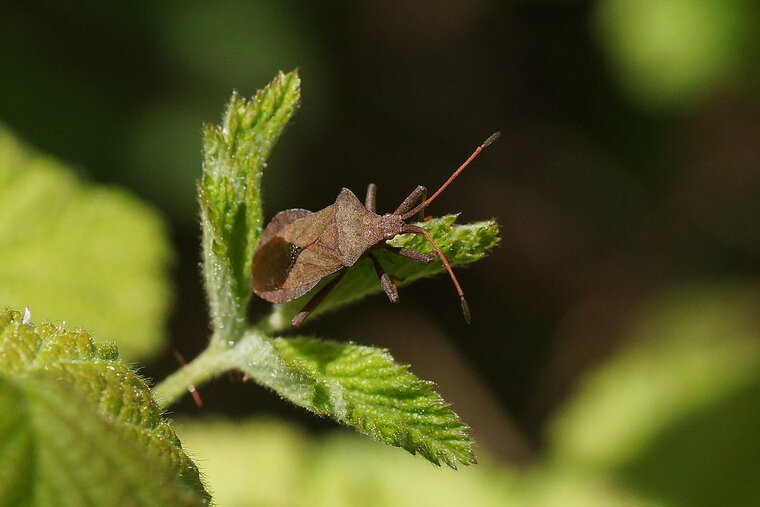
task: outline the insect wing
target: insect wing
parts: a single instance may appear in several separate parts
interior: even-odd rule
[[[254,256],[252,268],[252,283],[254,292],[265,300],[275,303],[281,303],[295,299],[309,291],[324,277],[336,272],[343,267],[337,247],[333,208],[329,207],[316,213],[311,213],[305,210],[287,210],[278,214],[267,227]]]
[[[257,252],[260,247],[268,242],[285,226],[299,219],[313,214],[311,211],[303,209],[289,209],[278,213],[274,216],[265,229],[258,245]]]

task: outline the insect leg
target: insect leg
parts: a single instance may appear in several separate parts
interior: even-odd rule
[[[422,222],[426,220],[425,215],[425,207],[423,206],[420,210],[417,218],[418,222]],[[422,193],[420,197],[420,201],[424,203],[427,199],[427,189],[426,187],[422,187]]]
[[[384,243],[383,248],[384,248],[398,255],[413,259],[425,263],[429,263],[434,261],[435,257],[411,249],[400,247],[394,247]]]
[[[425,202],[427,195],[427,188],[423,186],[419,185],[415,189],[399,206],[393,213],[396,215],[402,215],[411,210],[418,200]],[[424,217],[424,207],[420,209],[419,220],[422,221]]]
[[[344,269],[328,283],[317,292],[292,319],[291,324],[295,327],[299,326],[309,315],[325,298],[335,287],[347,272],[348,271]]]
[[[448,260],[430,234],[424,229],[415,225],[406,225],[402,231],[402,233],[413,233],[423,235],[429,242],[435,251],[450,276],[459,297],[465,321],[469,324],[471,321],[471,314],[462,289],[452,269]]]
[[[376,197],[377,189],[376,184],[372,183],[368,185],[365,202],[365,206],[370,212],[376,213]]]
[[[389,299],[393,303],[398,303],[399,299],[397,290],[390,276],[384,270],[382,266],[375,256],[371,252],[368,255],[372,262],[381,285]]]

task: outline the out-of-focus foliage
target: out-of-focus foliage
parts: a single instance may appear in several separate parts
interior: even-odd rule
[[[292,3],[268,0],[253,3],[242,0],[232,0],[218,3],[211,8],[208,4],[168,1],[155,13],[157,34],[154,49],[160,56],[172,62],[172,68],[164,70],[175,78],[171,90],[161,91],[167,96],[155,97],[155,102],[144,104],[137,113],[127,140],[131,159],[141,191],[166,205],[177,221],[186,221],[194,215],[195,207],[192,191],[201,157],[198,148],[198,124],[217,118],[217,105],[233,88],[248,96],[280,69],[292,69],[304,64],[303,54],[307,53],[317,61],[321,61],[320,48],[297,6]],[[311,111],[299,115],[299,122],[312,121],[320,102],[314,100],[319,93],[320,66],[314,65],[309,71]],[[176,191],[159,194],[164,188]]]
[[[147,206],[121,190],[95,186],[82,182],[63,164],[53,158],[36,153],[22,144],[5,128],[0,127],[0,305],[18,308],[30,307],[34,320],[64,322],[71,327],[84,326],[100,338],[116,341],[127,358],[143,357],[155,352],[164,344],[164,326],[170,297],[167,276],[167,267],[171,254],[162,220]]]
[[[512,494],[520,486],[514,474],[488,460],[473,467],[465,467],[457,471],[435,467],[421,459],[409,456],[367,439],[346,433],[336,433],[324,439],[313,440],[282,421],[268,420],[250,420],[240,424],[217,420],[180,421],[178,430],[186,447],[200,457],[202,472],[214,486],[214,499],[219,505],[232,506],[258,505],[369,506],[442,506],[453,505],[504,506],[508,500],[517,497]]]
[[[553,456],[557,467],[585,474],[604,476],[669,505],[749,505],[760,499],[760,482],[756,480],[756,463],[760,462],[760,346],[760,289],[757,284],[735,283],[695,285],[671,291],[652,301],[632,331],[632,344],[628,350],[588,377],[579,392],[553,426]]]
[[[753,54],[749,50],[749,39],[756,30],[757,18],[752,16],[751,2],[744,0],[726,0],[718,2],[711,0],[602,0],[597,3],[596,24],[601,45],[605,49],[623,87],[637,100],[649,106],[687,106],[702,98],[737,72],[739,65]]]
[[[266,0],[253,3],[242,0],[231,0],[219,3],[214,9],[209,9],[207,5],[174,1],[167,2],[172,6],[159,16],[162,24],[162,44],[167,55],[190,75],[202,77],[213,76],[213,80],[233,86],[268,80],[275,69],[296,67],[305,51],[316,51],[308,29],[304,24],[295,5],[274,0]]]

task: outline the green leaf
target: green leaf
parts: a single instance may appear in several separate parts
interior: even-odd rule
[[[31,326],[17,311],[0,311],[0,462],[14,465],[0,467],[0,497],[11,504],[38,505],[200,505],[209,501],[194,464],[184,452],[172,428],[163,418],[144,381],[119,360],[116,349],[113,345],[97,346],[84,330],[72,331],[49,324]]]
[[[253,99],[247,101],[234,92],[220,126],[206,125],[204,129],[204,160],[202,176],[198,186],[201,214],[204,279],[209,300],[213,323],[217,329],[225,329],[226,340],[234,340],[241,335],[245,327],[245,314],[250,295],[250,264],[254,250],[262,231],[261,180],[266,159],[297,108],[300,98],[300,81],[296,72],[281,73],[265,88],[259,91]]]
[[[498,224],[493,220],[484,221],[461,225],[454,224],[458,215],[446,215],[418,224],[429,232],[453,266],[462,266],[476,261],[484,257],[500,241]],[[316,315],[339,308],[345,305],[359,300],[368,295],[383,292],[370,259],[364,259],[351,268],[343,279],[310,316],[310,321]],[[373,252],[387,272],[400,278],[396,285],[401,287],[420,279],[443,273],[445,269],[439,260],[427,264],[394,254],[386,250],[380,249]],[[300,298],[278,306],[273,319],[276,323],[275,328],[280,329],[289,325],[290,320],[329,279],[326,279],[311,291]],[[427,240],[422,235],[407,234],[396,237],[388,243],[393,246],[409,248],[434,256],[435,253]],[[452,309],[459,309],[457,297],[453,287],[450,287]],[[443,280],[436,283],[450,286],[449,280]]]
[[[274,339],[271,343],[281,363],[269,362],[269,367],[264,368],[259,354],[255,358],[245,352],[245,339],[241,341],[236,353],[230,355],[237,363],[237,367],[258,382],[271,388],[294,403],[318,414],[328,416],[336,420],[389,445],[402,447],[413,454],[418,453],[436,465],[443,463],[455,469],[458,463],[466,465],[474,462],[472,443],[467,434],[467,427],[433,389],[432,383],[421,380],[408,371],[408,365],[398,365],[385,349],[299,337]]]
[[[59,161],[36,153],[24,146],[0,125],[0,306],[27,307],[34,308],[35,318],[58,322],[64,321],[71,326],[86,326],[99,336],[116,340],[127,357],[146,356],[163,346],[165,318],[169,297],[166,268],[171,255],[162,222],[152,210],[119,190],[83,184]]]

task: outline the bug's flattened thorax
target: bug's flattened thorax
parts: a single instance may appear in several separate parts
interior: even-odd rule
[[[339,195],[335,202],[336,210],[335,218],[337,245],[339,249],[342,261],[345,266],[352,266],[361,258],[364,253],[382,239],[378,237],[376,223],[380,217],[367,209],[350,190],[344,188]]]

